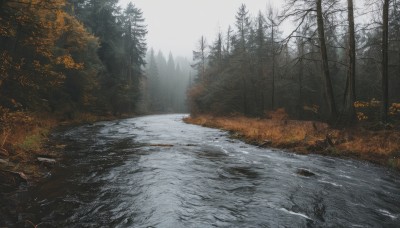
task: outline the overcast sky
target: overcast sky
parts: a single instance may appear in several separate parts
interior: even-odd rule
[[[120,0],[121,5],[125,6],[129,2],[133,2],[138,8],[142,9],[148,28],[147,42],[149,48],[153,47],[156,51],[160,49],[167,55],[171,51],[176,56],[184,56],[192,59],[192,50],[194,50],[200,37],[204,35],[210,44],[214,40],[219,30],[225,33],[228,25],[234,25],[235,19],[235,15],[240,5],[243,3],[247,6],[251,15],[257,15],[259,10],[265,12],[268,4],[271,3],[273,7],[278,8],[282,7],[284,0],[136,0],[132,1],[128,0]]]

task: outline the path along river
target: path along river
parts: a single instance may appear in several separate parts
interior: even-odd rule
[[[263,149],[229,138],[229,133],[182,123],[183,115],[158,115],[100,123],[78,127],[54,135],[57,139],[67,145],[65,149],[65,159],[57,165],[51,177],[28,191],[12,211],[6,221],[0,222],[0,226],[25,226],[28,220],[36,224],[41,223],[38,227],[240,227],[400,227],[400,173],[364,162],[312,155],[304,156],[271,149]],[[297,174],[300,169],[310,170],[315,176],[305,176]]]

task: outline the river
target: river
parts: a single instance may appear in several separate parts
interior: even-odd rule
[[[400,174],[392,170],[365,162],[313,155],[298,155],[273,149],[259,148],[230,138],[227,132],[182,123],[183,115],[155,115],[83,126],[56,133],[54,137],[65,144],[65,159],[56,166],[51,176],[19,197],[19,201],[5,221],[0,221],[0,226],[32,227],[27,220],[40,227],[254,227],[400,227]],[[316,175],[300,175],[298,170],[306,170]]]

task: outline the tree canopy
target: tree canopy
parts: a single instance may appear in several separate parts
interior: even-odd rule
[[[100,113],[111,112],[115,114],[134,112],[136,104],[140,98],[139,87],[145,64],[146,46],[146,28],[142,11],[131,3],[123,10],[117,6],[117,1],[102,1],[94,0],[90,1],[64,0],[47,1],[41,0],[5,0],[1,2],[0,13],[0,74],[0,99],[7,108],[15,108],[16,104],[21,108],[37,111],[46,110],[70,117],[79,110]]]

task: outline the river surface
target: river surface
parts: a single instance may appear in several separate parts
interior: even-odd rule
[[[65,143],[65,159],[57,165],[52,175],[40,184],[29,189],[20,200],[11,221],[0,222],[0,226],[28,227],[27,220],[42,227],[251,227],[400,227],[400,173],[364,162],[312,155],[305,156],[269,149],[263,149],[229,138],[229,133],[182,123],[183,115],[159,115],[99,123],[74,128],[56,135],[57,140]],[[304,176],[297,173],[303,169],[313,172],[315,176]]]

